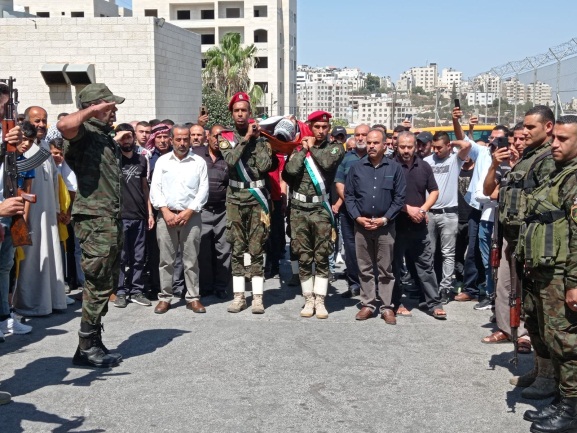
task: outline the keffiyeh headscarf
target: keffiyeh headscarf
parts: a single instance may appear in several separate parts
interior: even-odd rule
[[[154,126],[151,131],[151,134],[145,146],[146,150],[154,150],[155,146],[154,144],[156,136],[160,134],[161,133],[165,133],[169,132],[171,128],[170,126],[166,124],[161,123]]]

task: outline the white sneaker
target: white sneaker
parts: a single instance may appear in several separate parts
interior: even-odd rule
[[[13,318],[14,316],[12,313],[12,317],[0,323],[0,332],[7,335],[10,334],[21,335],[30,333],[32,331],[32,327],[28,325],[23,324],[18,320]]]
[[[68,296],[66,298],[66,304],[69,305],[73,305],[75,302],[76,301],[72,298]]]

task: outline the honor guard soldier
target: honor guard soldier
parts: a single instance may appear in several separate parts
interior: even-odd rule
[[[300,313],[302,317],[312,317],[316,313],[317,318],[322,319],[328,318],[325,302],[329,281],[329,255],[333,249],[333,241],[335,234],[335,222],[329,199],[329,187],[333,182],[337,168],[344,156],[344,148],[341,142],[330,143],[328,139],[331,115],[323,111],[316,111],[309,115],[308,120],[313,136],[303,138],[301,146],[295,149],[286,163],[283,178],[291,188],[291,207],[290,222],[292,234],[291,247],[299,262],[299,274],[303,295],[306,301],[304,309]],[[313,277],[312,269],[314,262],[317,276]]]
[[[249,122],[251,114],[250,100],[246,93],[240,92],[232,97],[228,107],[232,114],[235,127],[233,132],[222,133],[219,142],[221,153],[229,168],[229,184],[227,194],[227,207],[226,212],[227,222],[226,239],[232,246],[231,266],[232,270],[234,299],[227,309],[232,313],[237,313],[247,308],[245,297],[245,279],[244,254],[249,253],[251,260],[250,271],[252,279],[252,291],[253,295],[252,310],[253,314],[263,314],[264,266],[264,247],[268,235],[270,223],[268,195],[265,185],[267,174],[273,167],[272,151],[267,141],[259,137],[258,126]]]
[[[525,265],[526,278],[533,281],[535,293],[539,298],[538,307],[542,312],[543,339],[549,351],[558,387],[553,402],[540,410],[526,412],[523,418],[533,422],[530,431],[536,433],[577,432],[577,115],[559,117],[554,127],[551,149],[556,168],[549,178],[527,195],[526,202],[525,223],[521,229],[516,253]]]

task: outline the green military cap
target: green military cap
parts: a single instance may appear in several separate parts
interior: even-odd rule
[[[108,102],[114,102],[120,104],[124,102],[125,98],[114,95],[107,86],[103,83],[96,83],[88,85],[83,89],[79,92],[78,97],[80,103],[85,103],[94,101],[102,99]]]

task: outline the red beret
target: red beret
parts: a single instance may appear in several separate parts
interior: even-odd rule
[[[330,113],[323,111],[315,111],[309,115],[307,120],[312,123],[315,122],[328,122],[332,117]]]
[[[248,94],[247,94],[243,92],[237,92],[231,99],[228,106],[229,111],[232,111],[232,108],[235,103],[241,101],[245,101],[250,104],[250,100]]]

